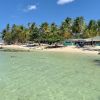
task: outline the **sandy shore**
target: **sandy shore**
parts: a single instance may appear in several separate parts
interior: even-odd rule
[[[96,51],[95,50],[97,49],[93,50],[93,48],[77,48],[74,46],[69,46],[67,47],[58,48],[50,49],[44,49],[44,51],[49,51],[58,52],[62,52],[75,53],[88,54],[96,54],[96,55],[100,52]]]
[[[96,54],[97,56],[98,52],[99,54],[98,49],[100,50],[100,46],[96,47],[92,47],[78,48],[74,47],[76,46],[72,46],[57,48],[51,48],[45,49],[46,46],[38,46],[28,47],[25,45],[1,45],[0,48],[2,47],[3,49],[14,50],[23,50],[30,51],[39,50],[44,51],[57,52],[62,52],[75,53],[89,54]]]
[[[44,46],[29,46],[31,47],[24,45],[0,45],[0,48],[5,50],[9,49],[7,50],[22,50],[27,51],[40,50],[44,49]]]

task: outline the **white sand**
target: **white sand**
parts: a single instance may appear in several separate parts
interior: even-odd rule
[[[29,48],[28,48],[23,45],[4,45],[0,46],[1,47],[5,49],[13,49],[18,50],[16,49],[21,50],[29,50]]]
[[[38,46],[32,47],[28,47],[25,45],[1,45],[0,47],[4,47],[2,48],[7,49],[21,50],[27,50],[31,51],[38,50],[46,51],[57,52],[62,52],[75,53],[89,54],[98,54],[98,51],[94,51],[93,49],[100,49],[100,45],[99,47],[91,47],[81,48],[77,48],[74,46],[70,46],[66,47],[56,48],[45,49],[44,50],[45,46]]]
[[[28,47],[25,45],[0,45],[0,47],[4,48],[2,49],[7,49],[20,50],[31,50],[29,51],[38,50],[43,50],[44,48],[44,46],[38,46]]]
[[[91,50],[87,50],[86,48],[77,48],[74,46],[67,46],[69,47],[56,48],[50,49],[46,49],[43,51],[48,51],[61,52],[65,52],[72,53],[76,53],[89,54],[98,54],[98,51],[93,51],[92,48],[88,48]]]

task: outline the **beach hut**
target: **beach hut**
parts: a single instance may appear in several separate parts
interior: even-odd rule
[[[100,46],[100,36],[96,36],[96,37],[85,39],[86,40],[86,44],[97,45],[95,46]]]
[[[93,40],[97,46],[100,46],[100,36],[97,36],[93,38]]]
[[[68,40],[64,41],[63,45],[65,46],[69,46],[73,45],[72,41]]]
[[[82,46],[83,47],[86,40],[82,39],[68,39],[64,41],[64,46],[73,46],[71,45]]]

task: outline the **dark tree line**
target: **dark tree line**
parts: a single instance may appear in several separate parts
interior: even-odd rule
[[[51,44],[53,43],[62,41],[66,39],[75,38],[88,38],[100,35],[100,20],[90,20],[88,24],[87,25],[83,17],[78,17],[74,19],[68,17],[60,24],[62,25],[58,26],[54,23],[49,24],[46,22],[43,23],[39,26],[38,26],[34,23],[28,23],[27,27],[26,27],[22,25],[15,25],[15,24],[11,26],[8,23],[6,27],[2,32],[2,38],[6,44],[11,44],[26,43],[30,41],[40,43],[46,43]]]

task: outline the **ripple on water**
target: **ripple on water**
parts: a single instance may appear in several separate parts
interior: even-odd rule
[[[46,52],[0,52],[0,100],[100,100],[100,71],[98,65],[99,67],[100,61],[100,57],[98,56],[84,55],[73,54]]]

